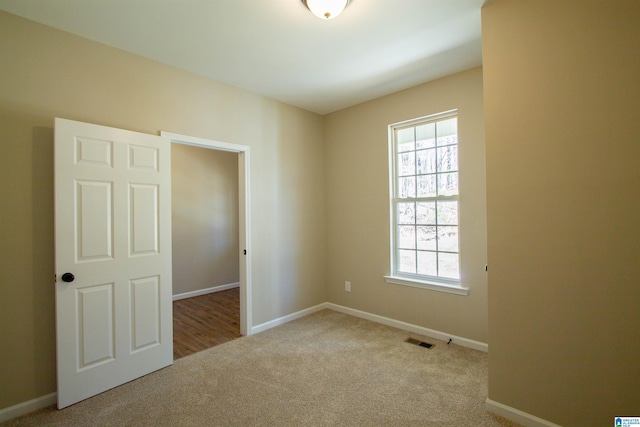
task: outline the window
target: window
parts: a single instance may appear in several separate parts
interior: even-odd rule
[[[460,286],[459,212],[457,112],[456,110],[389,126],[390,151],[391,247],[391,276],[386,277],[388,282],[417,286],[466,294],[468,290]]]

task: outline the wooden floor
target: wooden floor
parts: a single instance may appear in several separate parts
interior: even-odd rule
[[[227,290],[180,300],[173,302],[174,352],[174,360],[178,359],[240,337],[240,329],[239,324],[240,318],[239,288]]]

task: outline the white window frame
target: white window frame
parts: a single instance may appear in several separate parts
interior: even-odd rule
[[[441,196],[426,198],[417,198],[401,199],[397,197],[397,167],[396,130],[444,120],[454,117],[458,117],[458,111],[454,109],[436,114],[392,124],[388,126],[389,138],[389,188],[390,228],[390,275],[384,277],[387,283],[403,285],[462,295],[469,294],[469,289],[462,286],[461,279],[451,279],[442,277],[418,274],[412,274],[398,271],[397,265],[399,256],[399,249],[397,243],[398,222],[397,217],[397,203],[402,201],[439,200],[456,200],[458,207],[458,251],[460,274],[462,276],[460,260],[460,174],[458,166],[458,194],[451,196]],[[459,154],[460,145],[459,139],[457,145]]]

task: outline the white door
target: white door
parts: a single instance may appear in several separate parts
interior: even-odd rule
[[[55,223],[56,307],[58,408],[62,408],[169,365],[173,363],[172,323],[171,210],[170,141],[161,137],[61,119],[55,119]]]

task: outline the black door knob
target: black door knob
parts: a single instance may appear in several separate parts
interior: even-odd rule
[[[67,282],[69,283],[74,281],[75,278],[73,274],[71,273],[64,273],[61,278],[62,278],[62,281]]]

